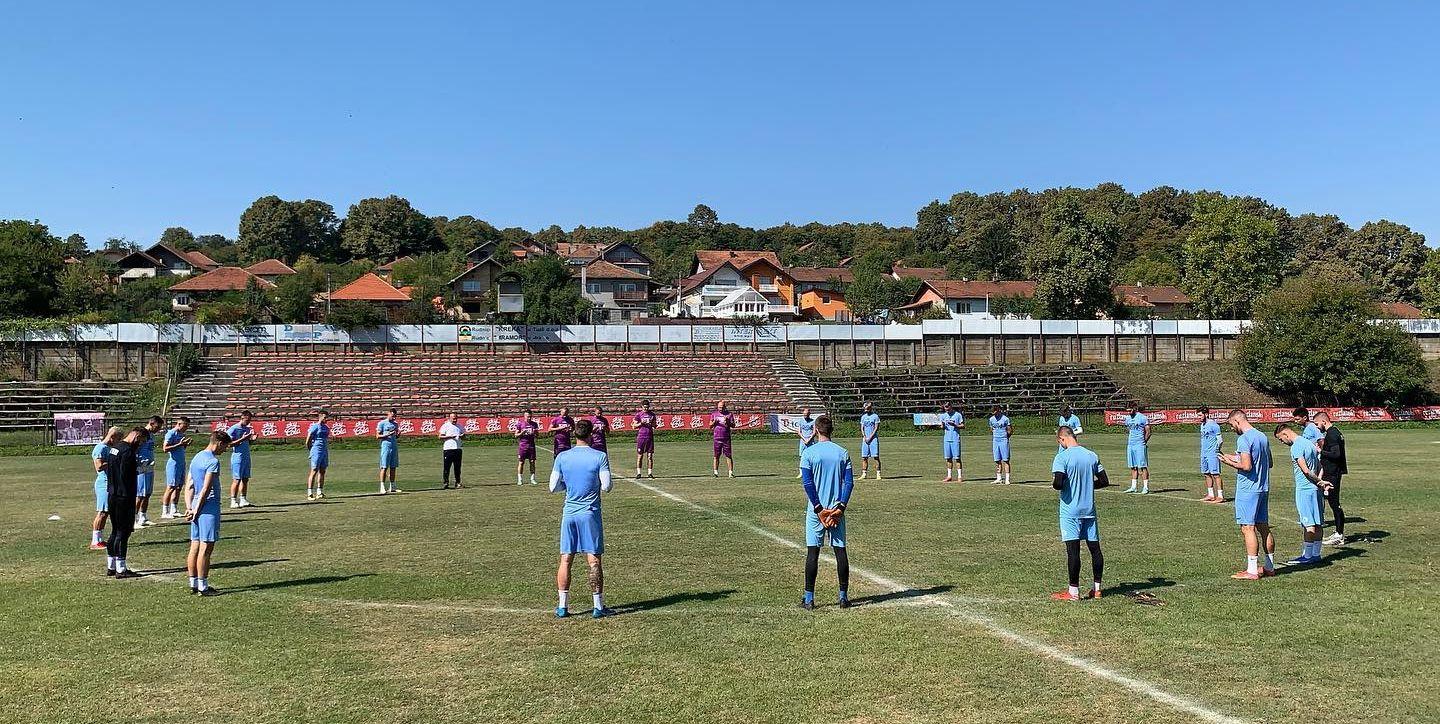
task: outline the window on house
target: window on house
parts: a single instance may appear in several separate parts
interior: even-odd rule
[[[587,284],[587,291],[592,294],[601,292],[601,285],[595,282],[591,282]]]
[[[482,291],[482,286],[480,280],[462,280],[462,291],[468,293],[478,293]]]
[[[186,294],[178,294],[175,298],[176,304],[180,306],[191,306],[191,298]]]
[[[821,294],[820,297],[821,303],[827,305],[831,303],[831,297],[827,294]]]
[[[774,284],[773,278],[768,276],[756,276],[756,284],[761,286]]]
[[[618,282],[616,285],[617,291],[630,292],[638,291],[637,283],[632,282]]]

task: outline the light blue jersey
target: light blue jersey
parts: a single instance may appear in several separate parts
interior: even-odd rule
[[[992,440],[1007,440],[1009,435],[1008,429],[1011,425],[1011,420],[1006,415],[1002,414],[998,416],[992,416],[988,418],[988,423],[992,431]]]
[[[872,412],[862,414],[860,418],[861,442],[861,458],[877,458],[879,451],[879,444],[878,429],[880,422],[880,417],[877,413]]]
[[[155,437],[152,435],[148,437],[136,447],[136,459],[138,463],[145,464],[153,464],[155,460]]]
[[[1077,435],[1083,433],[1081,422],[1078,416],[1072,414],[1069,416],[1060,416],[1057,421],[1057,427],[1068,427]]]
[[[1247,471],[1237,471],[1237,493],[1268,493],[1271,462],[1271,453],[1268,438],[1258,430],[1253,427],[1236,439],[1236,454],[1250,453],[1251,469]]]
[[[104,460],[108,455],[109,447],[106,443],[102,442],[96,444],[92,449],[91,460]],[[106,471],[102,470],[97,472],[96,478],[94,484],[97,491],[106,489],[108,485]]]
[[[960,426],[965,421],[963,416],[958,410],[947,413],[941,413],[939,417],[941,422],[943,433],[944,441],[958,443],[960,439]]]
[[[807,447],[814,442],[814,435],[815,419],[802,417],[797,422],[797,433],[799,437],[799,448],[802,452]]]
[[[813,486],[818,504],[823,508],[835,508],[841,503],[847,503],[854,484],[853,470],[849,454],[843,447],[831,441],[823,441],[810,446],[801,456],[800,468],[807,486]],[[834,528],[825,529],[811,506],[807,511],[806,524],[807,546],[822,546],[828,534],[832,548],[843,548],[846,544],[846,521],[843,515]]]
[[[1299,436],[1312,442],[1320,440],[1324,435],[1313,422],[1307,422]]]
[[[196,454],[190,464],[190,475],[193,485],[192,495],[198,495],[205,484],[206,476],[213,473],[216,477],[204,500],[189,500],[190,509],[200,512],[218,515],[220,511],[220,490],[222,486],[219,477],[220,464],[216,455],[207,448]]]
[[[601,508],[600,496],[602,485],[602,472],[608,479],[609,465],[607,453],[585,446],[578,446],[557,455],[554,461],[554,469],[560,480],[560,487],[565,493],[563,515],[568,516],[591,512],[599,512]]]
[[[1215,420],[1207,419],[1200,425],[1200,442],[1199,449],[1201,473],[1205,475],[1218,475],[1220,471],[1219,454],[1222,441],[1222,434],[1220,426]]]
[[[227,433],[233,442],[234,441],[251,432],[252,428],[247,425],[242,425],[237,423],[228,428]],[[251,440],[247,439],[245,441],[232,444],[231,449],[232,457],[237,456],[243,457],[250,455],[250,450]]]
[[[171,447],[168,453],[168,462],[177,466],[184,467],[186,458],[186,449],[182,446],[172,447],[177,445],[184,439],[185,435],[172,427],[165,435],[162,447]]]
[[[381,435],[379,456],[381,468],[398,468],[398,447],[395,435],[399,426],[394,422],[387,419],[383,419],[377,423],[376,430]]]
[[[1128,430],[1127,445],[1145,445],[1145,430],[1149,423],[1147,415],[1138,412],[1125,419],[1124,424]]]
[[[311,425],[307,432],[307,437],[311,442],[311,449],[313,455],[315,452],[328,453],[328,442],[330,437],[331,431],[328,425],[316,422]]]
[[[1094,502],[1094,477],[1104,469],[1096,454],[1083,446],[1074,446],[1057,453],[1052,464],[1052,473],[1065,473],[1067,480],[1065,487],[1060,491],[1059,513],[1061,517],[1078,518],[1094,518],[1096,514]]]
[[[1295,501],[1298,519],[1303,527],[1313,527],[1322,525],[1321,503],[1321,492],[1319,487],[1305,476],[1299,463],[1303,460],[1309,471],[1318,476],[1319,472],[1318,464],[1319,456],[1313,441],[1303,437],[1297,437],[1291,445],[1290,453],[1295,491]]]

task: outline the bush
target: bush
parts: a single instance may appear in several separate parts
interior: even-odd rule
[[[1394,323],[1375,323],[1380,311],[1365,285],[1333,278],[1294,278],[1261,298],[1256,304],[1253,325],[1240,337],[1237,361],[1245,380],[1264,392],[1300,403],[1365,404],[1401,405],[1421,401],[1428,388],[1428,373],[1417,341]]]

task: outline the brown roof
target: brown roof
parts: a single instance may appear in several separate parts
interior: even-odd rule
[[[710,270],[728,261],[735,266],[737,270],[742,270],[752,264],[762,260],[768,262],[777,268],[783,268],[777,255],[772,251],[701,250],[700,250],[695,252],[698,263],[703,269]]]
[[[331,301],[344,301],[348,300],[359,301],[399,302],[409,301],[410,297],[402,291],[391,285],[373,273],[368,272],[356,280],[331,293],[330,297]]]
[[[252,279],[262,288],[274,288],[273,284],[239,267],[220,267],[211,271],[188,278],[170,287],[170,291],[234,291],[246,289]]]
[[[586,273],[589,278],[604,279],[649,280],[651,277],[618,266],[602,259],[597,259],[585,265]],[[578,276],[578,270],[571,273]]]
[[[246,271],[258,276],[275,276],[288,275],[298,273],[294,269],[277,259],[272,258],[263,260],[245,268]]]
[[[827,283],[834,279],[844,283],[853,282],[853,271],[847,268],[839,267],[787,267],[785,271],[795,282],[818,283]]]
[[[1426,317],[1425,313],[1420,309],[1412,304],[1405,302],[1383,302],[1380,305],[1382,315],[1387,318],[1404,319],[1421,319]]]
[[[556,246],[556,253],[561,256],[567,258],[579,258],[586,259],[599,257],[606,246],[596,243],[586,243],[562,242]]]
[[[378,266],[376,270],[389,271],[393,269],[395,265],[403,261],[408,261],[413,260],[413,257],[409,255],[405,255]]]
[[[977,281],[931,280],[924,284],[945,299],[969,299],[1012,296],[1028,297],[1033,296],[1036,285],[1033,281]]]
[[[213,269],[219,266],[218,262],[209,257],[201,251],[195,250],[195,251],[184,252],[184,256],[194,265],[200,268],[207,269]]]
[[[1158,304],[1189,304],[1192,300],[1177,287],[1162,285],[1117,285],[1113,288],[1116,296],[1121,298],[1129,306],[1154,306]],[[1133,298],[1137,303],[1130,303]]]
[[[892,273],[900,277],[908,277],[917,278],[926,281],[946,279],[948,275],[946,268],[908,267],[898,262],[892,266]]]

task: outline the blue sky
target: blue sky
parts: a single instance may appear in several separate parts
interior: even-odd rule
[[[323,199],[341,212],[359,198],[397,193],[428,214],[472,214],[502,226],[638,225],[685,216],[697,201],[712,205],[724,220],[753,225],[851,220],[911,224],[920,205],[962,190],[987,191],[1118,181],[1135,192],[1161,184],[1260,195],[1297,213],[1333,211],[1352,224],[1389,217],[1440,241],[1440,86],[1432,35],[1440,14],[1433,4],[1248,3],[1042,4],[727,2],[373,3],[339,3],[31,3],[8,10],[6,39],[0,49],[0,218],[39,218],[60,235],[79,231],[95,245],[112,235],[148,243],[170,225],[234,236],[240,212],[259,195]]]

